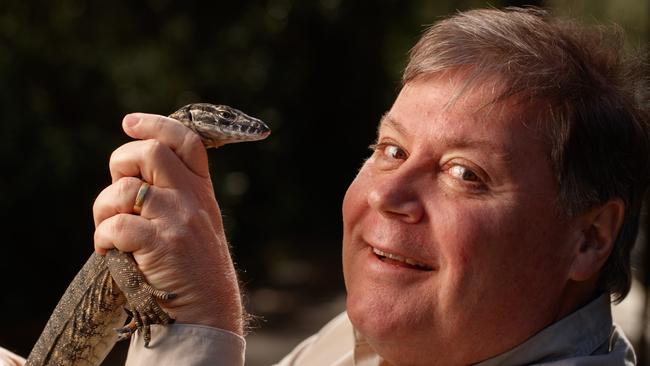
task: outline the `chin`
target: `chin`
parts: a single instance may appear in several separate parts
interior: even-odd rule
[[[391,302],[396,299],[388,299],[386,295],[384,297],[371,294],[360,294],[356,295],[348,295],[347,302],[347,310],[348,316],[354,327],[371,345],[375,350],[380,351],[374,346],[378,345],[403,344],[406,342],[410,343],[409,337],[413,334],[413,329],[404,318],[398,313],[394,303]]]
[[[429,366],[444,365],[424,358],[421,347],[415,345],[409,335],[404,333],[399,324],[399,320],[378,313],[376,309],[367,309],[368,305],[366,302],[358,301],[348,298],[348,315],[356,331],[361,334],[364,339],[372,349],[391,365],[398,366]],[[428,347],[424,349],[432,349]]]
[[[461,365],[465,362],[454,358],[462,355],[454,355],[451,349],[443,346],[445,340],[434,337],[437,332],[433,331],[434,325],[428,320],[401,311],[399,299],[388,296],[380,296],[376,293],[355,292],[353,288],[352,295],[348,294],[347,303],[347,310],[348,316],[356,331],[360,333],[372,348],[381,356],[392,365],[399,366],[414,366]],[[436,350],[445,350],[439,354],[435,354]]]
[[[348,316],[354,327],[358,331],[366,338],[381,341],[386,341],[390,334],[394,334],[397,329],[390,320],[391,316],[387,314],[382,305],[378,304],[370,304],[369,298],[361,296],[357,297],[348,295],[347,302],[347,310]]]

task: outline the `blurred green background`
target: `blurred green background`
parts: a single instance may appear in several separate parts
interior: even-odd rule
[[[95,196],[110,183],[108,160],[112,150],[129,140],[119,126],[125,113],[137,111],[166,114],[187,103],[200,101],[229,104],[268,121],[274,133],[262,143],[228,146],[210,153],[213,178],[236,261],[248,293],[249,310],[264,317],[249,341],[249,365],[273,362],[304,336],[318,329],[329,317],[342,309],[343,290],[340,261],[340,203],[374,136],[376,123],[396,95],[407,53],[426,25],[453,11],[485,6],[542,5],[586,21],[617,22],[627,30],[631,46],[645,46],[650,32],[650,5],[647,0],[517,1],[365,1],[325,0],[180,1],[163,0],[102,2],[79,0],[28,1],[8,0],[0,1],[0,208],[0,231],[3,235],[0,304],[0,344],[26,356],[64,289],[92,251],[93,224],[91,208]],[[111,362],[119,363],[125,346],[120,345]]]

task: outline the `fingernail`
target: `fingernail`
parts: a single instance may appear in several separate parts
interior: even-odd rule
[[[123,122],[124,123],[126,127],[132,128],[137,125],[140,121],[141,120],[140,117],[134,114],[130,114],[126,116],[125,115]]]

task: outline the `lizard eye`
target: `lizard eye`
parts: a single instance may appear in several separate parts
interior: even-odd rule
[[[235,118],[235,114],[229,111],[223,111],[219,114],[221,118],[229,120],[234,120]]]

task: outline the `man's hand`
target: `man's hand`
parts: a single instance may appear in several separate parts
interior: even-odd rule
[[[158,289],[176,292],[177,298],[160,304],[177,322],[207,325],[231,331],[241,335],[243,331],[242,308],[238,283],[225,236],[219,208],[216,202],[209,174],[207,155],[199,137],[184,126],[167,117],[138,113],[127,115],[122,122],[127,135],[140,140],[127,143],[115,150],[110,159],[111,184],[98,195],[93,208],[96,229],[94,238],[96,251],[102,254],[113,248],[132,253],[150,284]],[[141,215],[133,215],[133,208],[136,195],[143,181],[152,184],[143,201]]]

